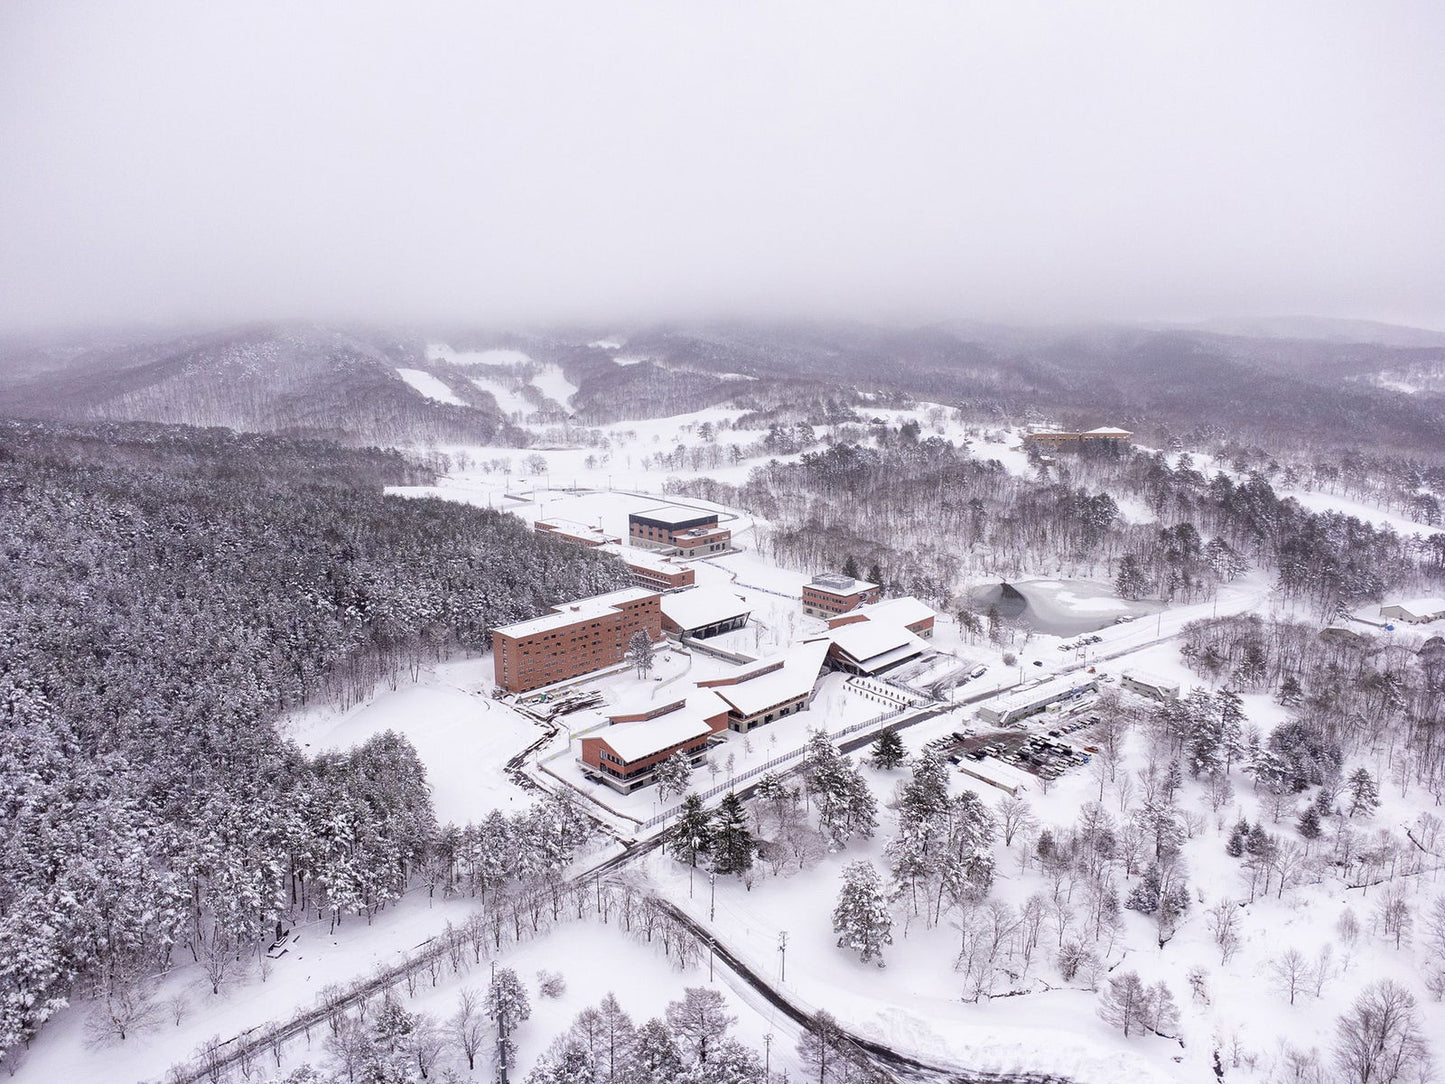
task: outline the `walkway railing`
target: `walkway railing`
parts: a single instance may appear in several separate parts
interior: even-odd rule
[[[717,785],[706,791],[692,795],[706,802],[770,771],[801,758],[805,753],[808,746],[804,745],[777,756],[742,773],[732,776],[727,783]],[[837,740],[900,716],[910,709],[906,707],[899,707],[826,734],[830,739]],[[681,811],[683,803],[679,803],[639,824],[639,831],[644,831],[662,824],[674,817]]]

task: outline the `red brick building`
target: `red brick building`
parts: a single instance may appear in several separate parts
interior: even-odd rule
[[[541,521],[534,521],[534,529],[537,533],[546,534],[571,544],[589,548],[599,547],[610,543],[615,544],[620,543],[621,539],[607,534],[601,528],[565,520]]]
[[[660,596],[654,591],[634,587],[553,607],[551,614],[492,629],[495,683],[508,692],[525,692],[622,663],[630,637],[640,629],[654,641],[662,639]]]
[[[1076,448],[1090,442],[1110,443],[1121,446],[1131,444],[1133,432],[1111,427],[1099,427],[1085,432],[1043,431],[1030,432],[1024,436],[1025,447],[1048,448],[1054,450],[1069,448]]]
[[[827,618],[850,611],[861,605],[877,602],[881,597],[881,590],[878,585],[837,573],[826,573],[815,576],[810,583],[803,587],[802,602],[804,612],[812,616]]]
[[[579,763],[616,791],[628,793],[653,781],[657,764],[678,753],[684,754],[695,766],[706,761],[709,739],[727,726],[728,706],[711,693],[699,691],[682,700],[674,701],[642,711],[611,716],[609,726],[599,732],[581,737]]]
[[[672,556],[617,546],[608,548],[608,552],[616,553],[626,566],[631,574],[635,585],[662,592],[693,586],[695,582],[695,570],[691,567],[680,563]]]
[[[725,551],[730,548],[731,530],[719,526],[719,513],[669,504],[629,515],[629,543],[637,547],[668,550],[687,558]]]
[[[783,653],[755,661],[726,676],[697,682],[699,688],[709,688],[725,703],[727,710],[726,724],[730,730],[743,733],[791,714],[808,709],[829,648],[827,640],[804,644]]]

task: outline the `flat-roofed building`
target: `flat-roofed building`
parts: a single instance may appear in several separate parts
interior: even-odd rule
[[[694,586],[696,574],[694,568],[682,563],[673,556],[630,547],[608,546],[605,551],[617,554],[627,567],[636,585],[663,592]]]
[[[660,598],[657,592],[633,587],[556,606],[546,615],[491,629],[496,685],[513,693],[529,691],[622,663],[630,636],[643,630],[653,642],[662,638]]]
[[[625,709],[610,717],[610,726],[581,738],[579,762],[584,768],[593,771],[609,786],[621,793],[627,793],[654,782],[656,765],[680,752],[695,766],[705,762],[710,737],[726,727],[728,714],[726,705],[709,691],[691,693],[687,698],[631,711]]]
[[[929,648],[920,637],[898,624],[870,620],[845,625],[831,630],[821,641],[828,643],[827,661],[832,668],[851,674],[869,677],[879,675],[921,655]]]
[[[1070,432],[1047,430],[1031,432],[1024,436],[1024,442],[1026,446],[1054,449],[1073,448],[1092,442],[1120,445],[1129,445],[1132,440],[1133,432],[1111,427],[1098,427],[1087,431]]]
[[[1167,700],[1178,699],[1181,693],[1181,682],[1136,669],[1122,671],[1120,678],[1120,686],[1125,689],[1162,702]]]
[[[828,645],[826,641],[814,641],[776,655],[763,658],[723,677],[697,682],[699,688],[710,690],[728,705],[728,729],[743,733],[808,708],[825,661]]]
[[[1007,725],[1045,710],[1050,706],[1074,700],[1098,689],[1097,679],[1088,675],[1071,675],[1048,680],[990,701],[981,706],[979,714],[984,721],[998,725]]]
[[[1445,598],[1431,597],[1407,600],[1394,604],[1382,606],[1379,614],[1385,618],[1403,621],[1409,623],[1427,623],[1445,617]]]
[[[827,621],[830,629],[862,621],[879,621],[900,625],[919,637],[927,639],[933,636],[936,614],[931,608],[912,596],[904,596],[864,606]]]
[[[740,629],[746,625],[752,609],[751,604],[724,586],[702,586],[665,595],[661,601],[664,631],[675,635],[697,639],[704,639]]]
[[[731,530],[719,526],[719,513],[704,509],[674,505],[662,505],[629,515],[629,544],[638,547],[671,551],[680,556],[693,557],[721,552],[730,548]]]
[[[851,611],[862,605],[879,602],[881,595],[881,590],[878,585],[837,573],[824,573],[815,576],[802,588],[802,604],[804,612],[812,616],[826,618]]]
[[[534,531],[553,537],[570,544],[588,548],[595,548],[610,544],[620,544],[621,540],[618,536],[609,535],[599,527],[561,519],[534,521]]]

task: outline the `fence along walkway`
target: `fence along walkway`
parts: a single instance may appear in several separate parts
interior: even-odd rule
[[[706,802],[774,769],[802,757],[806,750],[806,744],[774,757],[764,763],[735,776],[726,783],[693,795]],[[904,714],[909,708],[900,706],[857,723],[826,733],[830,739],[837,740],[864,729],[875,726]],[[639,830],[644,831],[665,823],[681,811],[683,803],[679,803],[639,824]]]

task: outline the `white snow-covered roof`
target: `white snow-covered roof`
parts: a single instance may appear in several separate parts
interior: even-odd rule
[[[699,713],[685,708],[652,720],[615,724],[587,737],[601,739],[624,761],[629,763],[647,757],[678,744],[712,732],[712,728]]]
[[[751,613],[752,606],[726,587],[714,585],[696,587],[663,596],[661,604],[663,614],[671,622],[684,630],[704,627]]]
[[[537,521],[536,525],[543,530],[598,542],[607,542],[615,540],[616,536],[610,535],[600,527],[566,519],[551,518]]]
[[[880,620],[893,622],[906,626],[936,617],[936,612],[931,608],[913,596],[902,596],[863,607],[854,612],[863,615],[871,621]]]
[[[1037,782],[1037,778],[1009,764],[991,757],[987,757],[981,760],[964,759],[960,765],[960,771],[964,774],[984,782],[1014,791],[1025,790],[1029,785]]]
[[[838,595],[848,596],[875,589],[879,585],[837,573],[823,573],[814,576],[807,585],[816,590]]]
[[[657,594],[654,590],[633,587],[556,606],[552,613],[495,628],[491,631],[515,637],[520,637],[563,628],[580,621],[587,620],[610,613],[623,603],[635,601]]]
[[[615,544],[609,544],[601,548],[605,552],[616,555],[625,563],[629,565],[661,572],[673,573],[685,568],[670,557],[650,551],[632,547],[625,547]]]
[[[674,527],[690,524],[699,519],[706,518],[718,519],[719,513],[710,509],[667,504],[632,513],[632,517],[643,518]]]
[[[1084,435],[1103,436],[1131,436],[1133,432],[1113,427],[1098,427],[1085,432]]]
[[[772,707],[810,694],[822,668],[828,645],[826,639],[806,643],[782,654],[784,665],[779,669],[753,677],[734,685],[718,686],[710,691],[745,717],[751,717]],[[759,660],[760,664],[777,661],[778,655]]]
[[[830,631],[828,636],[841,652],[863,669],[872,670],[921,653],[928,648],[925,642],[903,626],[889,621],[869,620],[845,625]]]
[[[1392,604],[1414,615],[1421,615],[1445,612],[1445,598],[1437,597],[1427,597],[1405,600]]]
[[[1078,674],[1051,679],[1015,692],[1001,699],[989,702],[987,707],[1001,715],[1007,712],[1031,706],[1041,701],[1068,694],[1073,691],[1089,685],[1097,686],[1096,678],[1086,674]]]
[[[1157,688],[1171,688],[1176,690],[1181,687],[1181,681],[1140,669],[1127,669],[1122,672],[1121,677]]]

